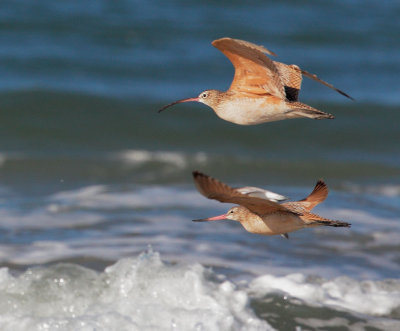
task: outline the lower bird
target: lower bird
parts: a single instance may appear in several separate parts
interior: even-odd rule
[[[328,189],[325,183],[320,179],[313,190],[307,197],[302,200],[291,202],[278,203],[265,198],[261,198],[240,193],[240,191],[198,171],[194,171],[193,176],[195,184],[201,194],[210,199],[214,199],[221,202],[238,204],[239,206],[232,207],[226,214],[202,219],[192,220],[197,222],[223,220],[225,219],[237,221],[249,232],[264,235],[281,235],[288,238],[288,233],[296,231],[301,229],[319,226],[348,227],[352,225],[346,222],[327,219],[311,212],[314,207],[325,200],[328,194]]]
[[[200,93],[198,97],[182,99],[169,104],[163,107],[160,112],[173,105],[185,102],[199,102],[211,107],[220,118],[239,125],[252,125],[261,123],[295,118],[328,119],[334,118],[334,116],[307,105],[298,101],[298,97],[301,86],[303,75],[312,79],[326,86],[351,99],[349,95],[330,84],[320,79],[314,74],[309,73],[295,65],[289,65],[272,60],[264,54],[276,55],[264,47],[246,41],[229,38],[222,38],[214,41],[211,44],[224,53],[232,63],[235,69],[234,78],[228,90],[224,92],[216,90],[206,90]]]

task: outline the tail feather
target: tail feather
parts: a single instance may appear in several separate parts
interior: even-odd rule
[[[351,227],[351,224],[346,222],[332,220],[329,220],[325,221],[314,221],[317,223],[321,225],[327,226],[338,227]]]
[[[320,226],[318,225],[337,227],[351,227],[351,224],[346,222],[335,220],[331,220],[320,216],[315,214],[308,213],[308,214],[301,216],[301,217],[305,223],[309,226]]]
[[[287,102],[286,104],[288,105],[291,110],[288,114],[288,116],[292,115],[294,117],[304,117],[314,119],[335,119],[334,115],[327,113],[324,112],[305,104],[300,102]]]

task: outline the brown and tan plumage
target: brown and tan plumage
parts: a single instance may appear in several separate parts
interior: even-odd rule
[[[275,55],[274,53],[263,47],[241,40],[229,38],[222,38],[211,42],[219,50],[231,61],[235,69],[234,77],[229,89],[225,92],[214,90],[203,91],[198,97],[179,100],[163,107],[160,111],[178,103],[194,101],[203,103],[211,107],[220,118],[237,124],[248,125],[280,120],[303,117],[317,119],[334,118],[334,116],[297,101],[302,81],[302,75],[307,76],[349,98],[350,96],[326,82],[320,79],[315,75],[301,69],[296,65],[289,65],[272,60],[264,54]]]
[[[231,203],[240,205],[230,209],[226,214],[193,221],[209,221],[227,219],[239,221],[246,230],[253,233],[268,235],[275,235],[279,234],[287,237],[287,233],[308,227],[313,227],[321,225],[339,227],[350,227],[349,223],[327,219],[311,212],[314,207],[325,200],[328,194],[328,189],[325,183],[321,180],[318,181],[313,191],[303,200],[292,202],[279,203],[256,197],[247,196],[236,190],[218,180],[194,170],[193,175],[195,184],[199,192],[207,198],[217,200],[221,202]]]

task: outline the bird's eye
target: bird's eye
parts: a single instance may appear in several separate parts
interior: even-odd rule
[[[207,96],[207,93],[203,93],[202,96],[202,98],[207,98],[208,94]]]

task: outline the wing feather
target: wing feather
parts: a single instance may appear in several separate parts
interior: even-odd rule
[[[207,198],[217,200],[221,202],[238,204],[243,206],[257,214],[262,215],[279,211],[294,212],[284,207],[284,206],[272,201],[260,198],[247,196],[242,194],[235,189],[217,180],[198,171],[194,171],[193,176],[195,184],[199,192]]]
[[[304,70],[300,70],[303,75],[316,81],[334,90],[340,94],[352,100],[355,100],[351,96],[339,89],[335,87],[331,84],[324,81],[317,77],[317,75],[315,74],[310,73]]]
[[[228,91],[231,91],[261,95],[269,94],[285,100],[285,90],[281,80],[279,72],[273,61],[263,53],[274,54],[265,48],[245,41],[229,38],[221,38],[212,42],[212,45],[221,51],[232,63],[235,69],[234,78]]]
[[[322,202],[327,198],[328,194],[328,188],[324,181],[321,178],[316,184],[312,192],[305,198],[301,200],[293,202],[287,202],[282,204],[288,209],[294,212],[298,212],[304,214],[309,214],[312,209],[317,205]]]

